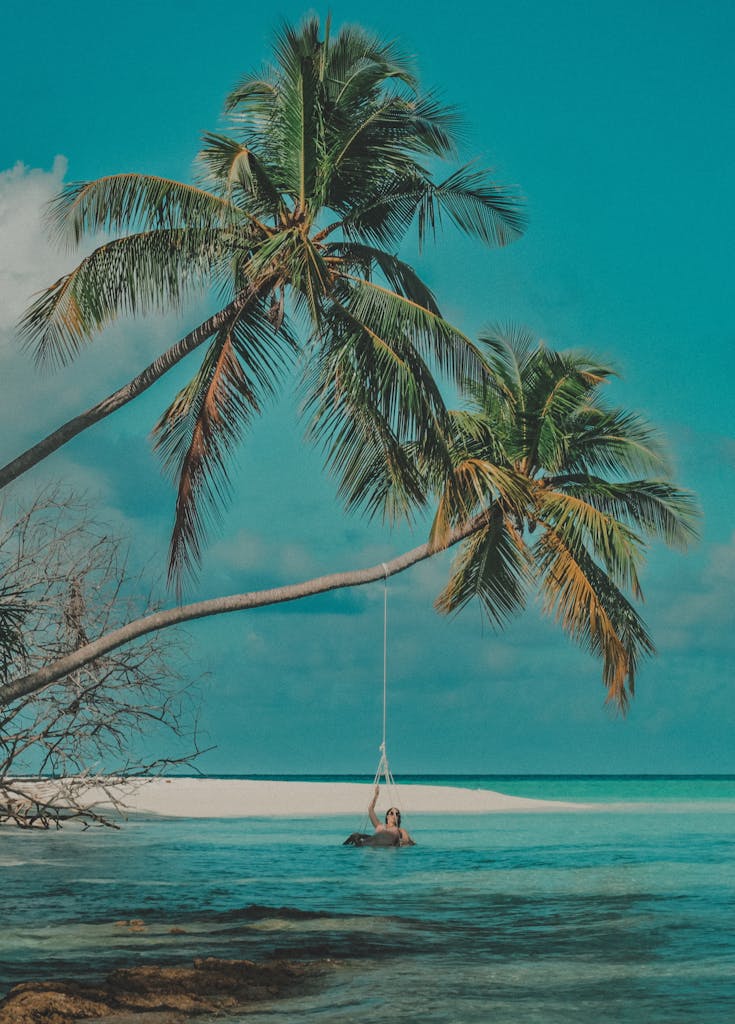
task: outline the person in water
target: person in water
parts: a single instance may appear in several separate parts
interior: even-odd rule
[[[352,846],[389,847],[417,845],[406,830],[401,827],[401,813],[398,808],[392,807],[386,812],[384,824],[380,822],[375,812],[375,807],[379,793],[379,785],[376,784],[374,796],[368,807],[369,818],[375,830],[373,834],[356,832],[347,837],[343,845]]]
[[[368,807],[368,814],[375,831],[375,836],[385,841],[390,837],[394,837],[394,845],[407,846],[416,844],[406,830],[401,827],[401,813],[398,808],[392,807],[386,812],[384,824],[380,822],[375,812],[375,807],[379,794],[380,786],[376,784],[373,798]]]

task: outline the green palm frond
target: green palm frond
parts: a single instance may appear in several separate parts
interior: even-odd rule
[[[275,46],[276,61],[280,71],[277,104],[274,111],[274,126],[280,146],[279,159],[284,191],[289,193],[301,210],[306,209],[308,199],[312,198],[317,177],[320,142],[318,95],[318,61],[320,48],[318,19],[306,19],[299,30],[285,23],[276,37]]]
[[[333,275],[323,255],[308,236],[302,233],[294,232],[289,265],[289,282],[295,306],[298,311],[304,311],[313,329],[318,331],[321,327],[325,302],[332,288]]]
[[[538,341],[531,331],[520,325],[490,325],[480,334],[479,341],[485,359],[492,370],[491,381],[496,381],[499,390],[513,405],[521,413],[525,408],[525,398],[523,382],[525,365],[538,347]],[[484,394],[473,395],[477,407],[483,408]]]
[[[203,138],[204,144],[196,159],[202,170],[203,181],[217,193],[222,195],[235,205],[248,219],[259,218],[276,222],[284,208],[281,193],[277,184],[271,177],[272,171],[251,149],[234,139],[220,134],[206,133]]]
[[[488,510],[488,524],[463,543],[460,553],[452,566],[449,583],[434,603],[438,610],[446,614],[460,610],[476,597],[489,622],[500,628],[513,616],[525,608],[527,589],[531,581],[531,564],[526,546],[518,533],[496,503]]]
[[[270,117],[278,94],[277,84],[270,77],[269,68],[261,72],[250,73],[242,77],[239,83],[226,97],[224,105],[225,112],[231,115],[232,122],[243,129],[262,129]]]
[[[25,313],[19,325],[20,335],[26,347],[30,349],[38,365],[65,365],[104,327],[115,321],[120,315],[179,310],[184,300],[201,293],[224,249],[222,234],[208,231],[204,237],[195,229],[172,229],[154,231],[123,237],[102,245],[82,260],[76,269],[63,277],[38,297]]]
[[[363,104],[366,98],[378,96],[387,82],[402,86],[410,93],[419,88],[412,61],[401,52],[395,42],[387,43],[358,26],[346,25],[330,43],[322,76],[330,103],[339,111],[350,110],[353,106]]]
[[[358,319],[352,310],[334,301],[326,314],[324,329],[330,340],[327,346],[316,347],[306,365],[303,384],[309,436],[324,448],[328,469],[340,478],[339,491],[349,508],[360,508],[375,516],[380,510],[380,498],[385,497],[390,507],[383,510],[385,517],[411,516],[412,509],[425,505],[426,487],[420,467],[420,462],[450,464],[446,441],[448,422],[443,400],[434,378],[409,339],[398,332],[381,335],[370,325]],[[386,464],[382,476],[379,464],[381,450]]]
[[[524,210],[517,189],[497,185],[489,180],[487,170],[472,169],[472,165],[465,165],[446,178],[443,182],[427,187],[420,203],[418,226],[420,243],[424,240],[429,230],[433,233],[443,211],[464,234],[475,236],[489,246],[505,246],[517,238],[525,228]]]
[[[201,548],[210,521],[216,521],[229,496],[229,461],[235,447],[264,400],[273,394],[296,350],[296,343],[284,322],[275,330],[263,301],[254,300],[249,308],[241,311],[216,334],[197,373],[164,413],[154,429],[155,446],[162,456],[165,468],[178,483],[176,515],[170,550],[169,577],[180,588],[182,575],[193,573],[201,561]]]
[[[576,353],[561,353],[540,349],[524,364],[523,375],[524,409],[524,440],[529,473],[541,468],[550,473],[568,463],[568,452],[573,440],[574,424],[578,418],[584,421],[595,391],[611,371],[590,363],[586,356]]]
[[[379,517],[385,522],[392,523],[402,520],[413,521],[416,512],[426,506],[426,486],[414,453],[401,443],[394,430],[381,413],[354,394],[341,394],[332,410],[320,410],[324,415],[315,419],[311,426],[310,435],[322,444],[325,454],[325,466],[338,480],[338,492],[348,510],[360,510],[370,519]]]
[[[425,192],[426,175],[415,168],[407,172],[386,173],[380,170],[370,178],[363,173],[362,179],[355,190],[352,181],[346,182],[345,191],[350,198],[350,203],[340,202],[339,195],[332,198],[332,205],[343,214],[338,225],[348,239],[381,246],[396,246],[402,241],[413,222]]]
[[[203,233],[210,231],[218,232],[241,221],[238,212],[227,200],[201,189],[164,178],[139,174],[118,174],[104,177],[90,182],[69,183],[48,206],[47,217],[52,229],[59,239],[72,245],[78,245],[85,235],[93,235],[101,232],[163,230],[194,228]]]
[[[342,223],[349,236],[380,244],[395,243],[401,240],[415,219],[418,227],[420,247],[430,237],[434,237],[444,211],[457,228],[491,246],[506,246],[523,232],[525,224],[522,200],[515,189],[497,185],[488,179],[487,172],[464,167],[453,173],[442,183],[433,183],[425,171],[418,167],[406,169],[374,183],[361,202],[353,207]]]
[[[378,270],[389,287],[401,296],[410,300],[437,316],[441,315],[434,295],[410,265],[395,256],[375,247],[353,242],[337,242],[325,245],[325,250],[328,256],[339,260],[339,269],[343,272],[357,271],[367,280],[371,280],[373,268]]]
[[[483,410],[458,409],[450,411],[453,427],[454,446],[460,460],[466,456],[487,459],[496,465],[511,465],[515,460],[506,447],[507,435],[501,416],[489,415]],[[484,388],[484,382],[474,385],[478,391]]]
[[[570,423],[570,450],[572,454],[566,466],[569,472],[644,473],[669,474],[669,461],[661,437],[645,420],[637,414],[618,409],[593,408],[585,409],[579,420]]]
[[[595,508],[605,515],[627,523],[635,529],[644,531],[649,537],[661,537],[667,545],[684,550],[698,535],[697,525],[698,509],[694,495],[666,481],[654,480],[627,480],[623,482],[611,482],[588,474],[577,477],[572,476],[554,481],[555,486],[560,487],[567,493]]]
[[[406,336],[423,358],[430,360],[441,372],[449,375],[457,382],[482,377],[484,365],[478,350],[470,339],[433,310],[407,297],[368,279],[360,279],[344,273],[341,278],[349,285],[342,303],[353,317],[383,337]]]

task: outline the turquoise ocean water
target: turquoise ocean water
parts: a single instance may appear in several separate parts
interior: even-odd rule
[[[52,833],[1,831],[2,927],[0,931],[0,990],[22,980],[67,977],[93,980],[115,966],[145,962],[177,962],[203,955],[259,959],[273,955],[301,959],[331,958],[337,962],[320,993],[263,1006],[246,1020],[271,1024],[310,1020],[325,1022],[515,1022],[719,1023],[735,1019],[735,777],[405,777],[400,781],[461,785],[538,798],[595,803],[595,809],[578,812],[447,816],[412,815],[406,823],[419,843],[415,848],[371,850],[342,847],[341,840],[361,822],[341,816],[296,821],[280,819],[204,820],[131,820],[120,831],[67,829]],[[115,923],[136,918],[145,922],[142,932]]]

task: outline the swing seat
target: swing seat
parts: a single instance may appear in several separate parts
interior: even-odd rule
[[[343,845],[348,845],[358,847],[400,847],[400,838],[397,834],[388,832],[377,832],[373,834],[354,832],[344,841]]]

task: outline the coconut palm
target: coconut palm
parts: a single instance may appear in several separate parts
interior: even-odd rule
[[[576,642],[601,658],[608,699],[624,710],[633,691],[639,658],[655,649],[645,625],[626,594],[639,601],[642,597],[639,574],[648,539],[660,537],[668,544],[683,549],[695,534],[696,504],[692,495],[671,484],[662,445],[652,428],[635,414],[606,406],[600,391],[614,370],[582,352],[553,352],[519,330],[505,339],[498,331],[483,339],[490,372],[483,382],[466,382],[469,408],[453,413],[452,474],[445,479],[443,466],[432,472],[440,498],[432,529],[432,547],[442,547],[455,524],[481,519],[484,523],[461,544],[448,584],[435,603],[441,612],[455,612],[476,598],[490,621],[498,626],[523,609],[530,590],[538,587],[544,608]]]
[[[204,357],[190,382],[175,396],[155,427],[155,443],[179,488],[170,554],[170,575],[176,582],[199,565],[207,524],[228,492],[228,461],[252,417],[281,385],[294,360],[299,361],[310,435],[321,445],[348,507],[403,517],[425,501],[422,478],[406,455],[405,440],[412,438],[425,457],[447,461],[442,439],[448,416],[433,374],[477,380],[483,365],[475,346],[443,318],[431,291],[395,252],[413,224],[421,247],[444,218],[488,245],[505,245],[523,229],[520,205],[514,191],[492,184],[485,172],[465,164],[438,181],[433,173],[439,162],[457,158],[458,114],[420,89],[410,63],[397,47],[353,26],[334,34],[312,17],[297,28],[285,24],[276,37],[273,64],[241,81],[225,101],[234,135],[205,135],[196,186],[141,174],[120,174],[68,186],[52,205],[51,219],[59,235],[73,245],[100,231],[113,235],[38,298],[24,318],[22,329],[38,363],[65,363],[119,315],[176,309],[203,288],[217,295],[219,310],[128,385],[16,461],[16,473],[143,390],[194,347],[207,341]],[[367,454],[374,469],[368,478],[361,467]]]
[[[477,598],[490,621],[499,627],[522,609],[532,588],[539,588],[545,608],[579,644],[601,658],[608,699],[624,710],[633,693],[639,657],[654,652],[646,627],[625,593],[641,599],[639,572],[647,540],[658,537],[683,549],[695,534],[696,506],[693,496],[668,481],[665,454],[655,432],[639,416],[605,405],[600,391],[613,369],[582,353],[551,351],[519,332],[507,340],[496,334],[482,340],[488,366],[483,384],[467,381],[469,408],[449,413],[448,472],[445,458],[433,461],[412,445],[405,446],[404,459],[416,462],[423,490],[437,493],[439,501],[429,541],[382,564],[260,591],[225,596],[158,611],[99,637],[41,669],[0,684],[0,706],[34,692],[141,636],[198,618],[293,601],[341,588],[359,586],[400,573],[448,546],[462,544],[448,584],[435,603],[441,612],[455,612]],[[363,472],[381,472],[382,459],[373,468],[368,459]]]

